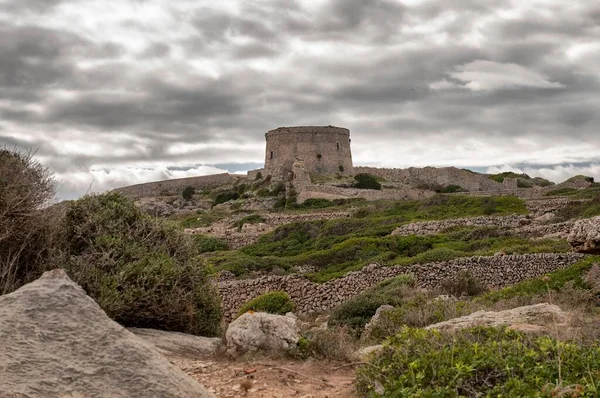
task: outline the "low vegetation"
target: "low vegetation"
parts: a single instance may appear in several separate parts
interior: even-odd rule
[[[547,336],[534,336],[506,329],[484,328],[480,327],[452,333],[444,333],[406,327],[388,341],[382,353],[376,356],[371,366],[361,367],[357,381],[360,392],[368,396],[434,396],[439,397],[466,396],[557,397],[599,396],[600,391],[594,374],[600,371],[600,345],[593,343],[584,344],[573,341],[559,341]]]
[[[206,253],[227,250],[229,249],[227,242],[215,237],[201,234],[197,234],[192,236],[198,253]]]
[[[287,293],[279,291],[274,291],[263,294],[251,300],[242,306],[238,312],[238,316],[250,311],[259,312],[263,312],[280,315],[285,315],[286,313],[294,311],[295,305]]]
[[[365,173],[361,173],[354,176],[355,182],[352,186],[359,189],[364,189],[381,190],[382,186],[375,176]]]
[[[214,335],[218,333],[221,315],[218,295],[209,283],[207,270],[196,260],[198,252],[190,236],[184,234],[174,226],[142,215],[132,202],[117,194],[111,193],[95,196],[87,196],[71,204],[67,212],[64,227],[66,232],[65,243],[60,262],[72,279],[84,288],[111,318],[126,326],[153,328],[202,335]]]

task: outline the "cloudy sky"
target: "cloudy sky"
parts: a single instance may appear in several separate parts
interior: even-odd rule
[[[394,167],[454,165],[483,171],[518,170],[560,181],[579,172],[600,178],[600,2],[588,0],[226,0],[0,0],[0,146],[35,149],[38,157],[57,174],[62,198],[144,181],[228,171],[242,171],[261,166],[264,159],[264,132],[275,127],[295,125],[336,125],[350,128],[355,164]]]

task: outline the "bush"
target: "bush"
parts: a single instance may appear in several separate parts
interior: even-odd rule
[[[213,201],[213,206],[227,202],[232,200],[236,200],[239,199],[240,195],[237,191],[233,190],[234,191],[227,191],[219,193],[218,193]]]
[[[334,326],[344,326],[348,328],[356,334],[360,334],[380,306],[385,305],[399,306],[403,303],[403,298],[407,295],[414,283],[411,277],[404,275],[386,280],[376,286],[353,298],[348,300],[333,310],[330,320],[330,324]]]
[[[241,307],[238,313],[239,316],[249,311],[263,312],[280,315],[284,315],[289,312],[291,312],[295,309],[295,305],[287,293],[280,291],[274,291],[259,296],[249,301]]]
[[[62,207],[58,206],[47,209],[42,209],[54,198],[54,182],[51,174],[47,168],[33,158],[31,153],[0,149],[0,294],[8,293],[37,278],[49,265],[58,237],[59,228],[55,218],[60,217]]]
[[[436,192],[441,193],[448,193],[465,192],[466,190],[462,187],[458,185],[450,185],[443,187],[436,191]]]
[[[183,189],[182,194],[183,199],[187,200],[191,200],[192,199],[194,194],[195,194],[195,190],[193,187],[189,186],[188,186]]]
[[[241,230],[244,224],[254,224],[263,223],[267,220],[261,216],[257,214],[253,214],[246,216],[239,220],[234,222],[231,227],[237,228]]]
[[[374,176],[364,173],[360,173],[362,174],[357,174],[354,178],[356,182],[353,185],[353,187],[361,189],[366,189],[381,190],[382,188],[381,184],[377,180]]]
[[[463,295],[474,296],[484,293],[489,289],[484,285],[467,270],[464,270],[459,272],[456,276],[447,278],[441,282],[441,289],[446,293],[458,297]]]
[[[262,178],[262,174],[261,172],[257,172],[256,177],[255,175],[255,180],[261,180]]]
[[[597,396],[600,392],[592,375],[600,371],[600,348],[597,343],[584,344],[573,342],[559,342],[547,336],[533,336],[507,329],[477,328],[449,333],[419,329],[405,328],[402,332],[391,338],[383,350],[374,357],[371,366],[365,366],[359,370],[357,381],[359,391],[366,396],[443,397],[463,396],[468,397],[514,397]]]
[[[321,198],[311,198],[304,201],[301,205],[297,206],[302,209],[317,209],[330,207],[334,206],[333,202],[327,199]]]
[[[198,234],[192,236],[193,237],[195,245],[199,253],[205,253],[219,251],[228,250],[229,248],[227,243],[222,240],[215,237]]]
[[[65,226],[67,241],[64,257],[64,267],[71,278],[83,287],[111,318],[125,326],[152,328],[201,335],[218,335],[221,315],[218,294],[208,281],[207,269],[198,262],[196,248],[190,236],[184,234],[175,226],[141,214],[131,201],[116,193],[94,196],[87,196],[71,204],[67,212]]]

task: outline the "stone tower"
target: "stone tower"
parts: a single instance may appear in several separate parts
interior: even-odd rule
[[[296,161],[301,161],[305,172],[326,175],[334,175],[338,173],[342,175],[353,175],[353,168],[349,133],[348,129],[331,126],[303,126],[301,127],[281,127],[266,133],[265,175],[271,175],[272,181],[285,181],[293,179],[293,166]]]

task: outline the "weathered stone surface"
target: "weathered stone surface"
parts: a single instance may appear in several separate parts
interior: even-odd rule
[[[107,317],[100,307],[76,284],[70,280],[62,270],[55,270],[46,273],[38,280],[0,298],[0,396],[13,397],[169,397],[214,397],[207,390],[171,364],[152,347]]]
[[[164,356],[171,360],[176,359],[189,359],[193,360],[214,359],[222,343],[221,339],[196,336],[177,332],[169,332],[152,329],[138,328],[128,328],[128,330],[146,342],[151,344]]]
[[[568,238],[568,240],[574,251],[582,253],[596,254],[600,254],[600,217],[592,217],[594,218],[580,220],[576,221],[572,228]]]
[[[376,311],[376,312],[370,320],[365,326],[364,333],[364,335],[368,336],[371,331],[377,324],[378,323],[382,313],[388,311],[392,310],[396,307],[394,307],[390,305],[381,305]]]
[[[227,351],[232,357],[237,357],[248,352],[262,350],[275,352],[292,348],[296,346],[300,338],[300,330],[295,317],[285,316],[256,312],[253,313],[249,312],[242,315],[230,324],[226,333]]]
[[[383,345],[377,345],[373,346],[370,346],[362,348],[356,351],[354,355],[355,359],[361,361],[365,361],[369,359],[370,357],[383,349]]]
[[[558,306],[545,303],[534,305],[519,307],[508,310],[496,312],[492,311],[478,311],[469,315],[442,322],[428,326],[426,329],[433,329],[453,331],[478,326],[508,326],[520,331],[542,331],[550,325],[553,327],[555,321],[558,326],[564,326],[568,324],[570,319],[570,314],[562,311]]]

